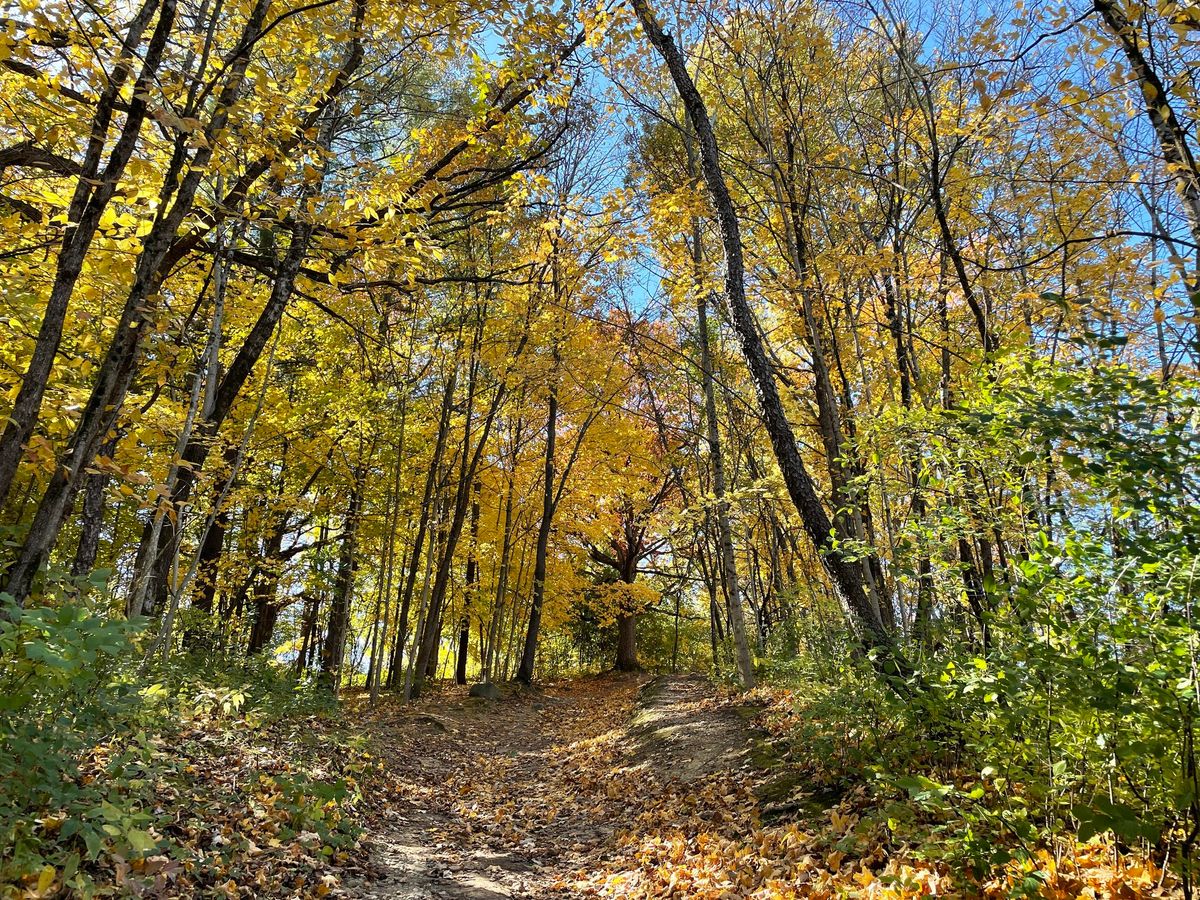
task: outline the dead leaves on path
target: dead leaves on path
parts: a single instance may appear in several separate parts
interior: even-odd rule
[[[1139,856],[1119,854],[1099,841],[1086,846],[1062,845],[1056,855],[1042,848],[1025,862],[1015,862],[979,881],[939,863],[919,858],[921,848],[895,842],[878,810],[880,801],[864,784],[849,791],[837,804],[819,814],[767,827],[762,826],[755,789],[759,776],[718,773],[700,782],[682,783],[653,768],[644,773],[638,796],[646,798],[630,811],[630,826],[620,834],[621,857],[596,870],[584,872],[564,889],[585,896],[635,898],[696,898],[702,900],[857,897],[874,898],[965,897],[1010,897],[1018,886],[1048,900],[1084,897],[1132,898],[1170,895],[1168,877],[1151,861]]]
[[[749,728],[727,699],[676,699],[659,723],[671,738],[656,745],[627,727],[637,702],[638,680],[611,677],[579,680],[494,703],[471,700],[451,689],[409,708],[390,700],[374,710],[349,710],[370,731],[368,743],[335,738],[336,724],[322,717],[267,725],[230,715],[200,714],[170,733],[145,739],[135,766],[122,763],[132,805],[142,795],[145,820],[132,824],[144,853],[103,853],[87,866],[100,895],[234,898],[353,896],[364,853],[354,840],[358,823],[380,835],[400,821],[423,842],[415,854],[448,870],[437,875],[444,886],[453,872],[489,874],[518,896],[721,900],[849,896],[879,898],[1010,896],[1023,883],[1044,898],[1162,896],[1165,875],[1151,862],[1098,843],[1045,850],[976,882],[920,855],[922,848],[900,840],[880,814],[881,797],[860,785],[825,811],[810,803],[790,820],[762,824],[757,793],[763,774],[751,768],[717,771],[717,760],[744,759]],[[131,749],[117,742],[91,751],[82,778],[109,779]],[[64,872],[49,867],[26,880],[24,897],[61,896]],[[63,828],[64,818],[47,809],[37,826],[48,831]],[[699,777],[694,777],[698,760],[709,768]]]

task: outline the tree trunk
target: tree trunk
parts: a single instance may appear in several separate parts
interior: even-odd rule
[[[446,528],[442,519],[447,500],[440,496],[436,502],[434,517],[439,523],[435,536],[431,540],[429,550],[425,555],[423,580],[414,639],[414,647],[409,656],[405,677],[404,696],[407,701],[414,696],[413,689],[417,673],[418,645],[425,633],[433,575],[433,562],[446,543]]]
[[[100,534],[103,524],[105,508],[105,499],[110,477],[107,472],[93,472],[88,475],[84,492],[84,501],[81,515],[80,534],[76,552],[71,569],[72,577],[83,578],[93,571],[99,547]],[[101,456],[111,457],[116,452],[117,440],[113,436],[100,451]]]
[[[262,589],[262,596],[256,597],[254,602],[255,618],[252,624],[247,646],[247,655],[252,656],[261,652],[268,647],[274,637],[274,630],[281,607],[275,602],[274,593],[277,583],[272,579],[268,585],[264,585]]]
[[[636,649],[636,613],[627,613],[617,616],[617,628],[618,632],[617,651],[615,669],[621,672],[634,672],[640,670]]]
[[[470,518],[470,540],[463,601],[463,612],[459,625],[459,638],[455,677],[457,685],[467,684],[467,658],[469,646],[470,612],[471,601],[478,589],[478,561],[477,556],[480,507],[479,501],[480,483],[476,480],[473,487],[473,497]]]
[[[137,368],[142,344],[153,323],[162,276],[159,268],[180,226],[191,211],[195,196],[241,89],[250,54],[262,26],[270,0],[257,0],[247,19],[240,42],[215,106],[215,110],[187,167],[187,173],[181,177],[188,141],[187,135],[180,137],[160,194],[161,207],[153,227],[144,240],[135,265],[133,282],[108,350],[98,370],[94,387],[40,502],[18,558],[8,574],[6,591],[21,604],[30,592],[34,578],[52,550],[81,476],[94,458],[100,441],[112,429]],[[165,0],[160,18],[174,19],[175,0]],[[298,223],[293,227],[311,233],[312,224]]]
[[[280,609],[276,602],[276,593],[283,565],[282,545],[286,529],[281,525],[273,528],[264,544],[258,565],[259,572],[254,581],[251,597],[251,612],[253,619],[247,646],[247,655],[253,655],[264,649],[271,641]]]
[[[558,407],[557,382],[551,384],[547,405],[547,422],[546,426],[543,483],[543,508],[537,536],[530,616],[520,665],[517,674],[517,680],[525,684],[532,684],[545,586],[547,567],[548,544],[555,508],[554,500],[555,486],[555,454]]]
[[[1094,0],[1093,7],[1101,16],[1107,29],[1118,42],[1143,96],[1147,116],[1158,140],[1166,173],[1174,183],[1194,244],[1200,247],[1200,169],[1188,138],[1188,132],[1175,113],[1170,92],[1149,61],[1139,42],[1138,31],[1114,0]],[[1200,356],[1200,271],[1193,271],[1189,276],[1185,271],[1185,286],[1195,314],[1194,343],[1196,353]]]
[[[399,680],[404,647],[408,639],[408,623],[418,570],[430,521],[438,475],[448,436],[458,367],[453,367],[449,375],[444,390],[439,414],[438,429],[432,456],[427,470],[417,529],[401,599],[398,625],[390,663],[387,684],[388,688],[394,688]],[[428,552],[431,556],[434,550],[431,544]]]
[[[33,433],[60,344],[68,306],[102,215],[114,195],[134,150],[148,111],[147,100],[172,31],[176,6],[174,0],[164,2],[133,90],[122,132],[101,172],[101,160],[116,103],[131,70],[131,62],[159,2],[150,0],[141,6],[127,30],[116,64],[98,101],[83,162],[67,214],[67,222],[53,282],[32,355],[0,439],[0,508],[5,504],[29,438]]]
[[[301,645],[296,657],[294,665],[294,672],[297,677],[301,676],[307,669],[311,652],[314,642],[317,621],[319,613],[320,597],[309,594],[305,594],[303,598],[304,603],[301,624]]]
[[[664,58],[685,109],[696,130],[702,170],[713,204],[725,251],[725,288],[731,316],[756,392],[759,408],[788,492],[814,545],[818,548],[824,566],[859,627],[862,638],[869,647],[887,650],[880,657],[885,668],[902,675],[910,668],[895,649],[893,640],[866,594],[860,565],[842,558],[831,540],[831,523],[801,457],[774,380],[774,376],[745,294],[743,254],[737,215],[720,166],[717,143],[705,104],[690,76],[682,53],[660,26],[645,0],[633,0],[634,9],[651,43]]]
[[[192,608],[206,614],[211,614],[214,608],[214,602],[219,576],[220,561],[224,550],[225,539],[230,523],[230,511],[224,508],[213,508],[211,522],[199,549],[195,590],[192,597]],[[212,494],[213,504],[220,504],[230,486],[229,479],[238,456],[237,447],[229,447],[225,453],[225,462],[231,472],[214,482]]]
[[[171,507],[177,511],[185,506],[215,443],[218,434],[233,406],[274,334],[292,296],[295,282],[311,241],[312,227],[295,227],[292,233],[290,245],[275,273],[270,294],[264,307],[215,391],[212,401],[196,433],[185,447],[181,456],[186,465],[180,467],[179,476],[170,494]],[[154,606],[161,607],[169,584],[168,567],[177,554],[180,535],[174,519],[168,517],[160,531],[157,541]]]
[[[473,483],[497,413],[507,395],[508,385],[502,380],[494,395],[472,451],[471,438],[471,402],[474,392],[473,386],[468,389],[467,430],[462,447],[463,461],[445,548],[437,571],[431,596],[426,631],[417,655],[416,676],[409,692],[412,697],[419,697],[421,692],[421,673],[427,671],[431,665],[436,668],[438,642],[442,625],[443,605],[449,584],[454,553],[466,518],[470,493],[469,485]],[[516,349],[516,357],[522,352],[528,335],[524,335]],[[429,629],[429,625],[437,625],[436,629]]]
[[[481,679],[484,683],[491,681],[498,653],[498,642],[502,629],[502,619],[507,593],[512,551],[515,459],[516,453],[514,444],[513,469],[510,469],[505,501],[503,535],[499,571],[496,588],[495,601]]]
[[[719,555],[728,594],[729,607],[740,681],[743,688],[749,690],[755,686],[755,675],[746,632],[726,492],[726,482],[715,400],[714,372],[709,340],[706,293],[697,291],[698,336],[700,348],[702,382],[705,404],[706,434],[712,470],[716,509]],[[702,258],[701,234],[698,220],[693,220],[693,254],[698,276]]]
[[[365,474],[365,467],[360,463],[353,473],[353,484],[343,530],[341,553],[333,590],[327,633],[322,649],[321,660],[321,678],[329,690],[336,694],[340,685],[356,565],[356,549],[357,531],[361,516]]]

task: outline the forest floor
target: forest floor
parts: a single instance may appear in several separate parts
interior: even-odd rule
[[[501,701],[468,698],[465,688],[445,687],[414,705],[386,699],[378,707],[350,706],[351,717],[365,733],[381,773],[365,809],[364,854],[340,866],[342,896],[402,900],[479,900],[596,897],[707,900],[858,897],[882,898],[1039,896],[1044,898],[1173,896],[1160,869],[1138,857],[1121,857],[1104,845],[1070,846],[1065,853],[1039,849],[1028,859],[973,878],[943,861],[928,837],[904,838],[891,816],[925,817],[899,794],[881,794],[863,779],[835,786],[820,777],[821,761],[791,743],[779,723],[796,709],[785,693],[762,690],[740,696],[724,693],[700,676],[624,676],[606,675],[521,690],[505,687]]]
[[[1178,897],[1174,882],[1151,860],[1101,840],[1035,845],[1000,866],[966,867],[953,829],[979,821],[979,806],[924,802],[909,788],[890,786],[867,767],[836,759],[863,734],[844,733],[790,691],[771,685],[740,696],[718,688],[701,676],[602,676],[524,689],[505,686],[500,701],[469,698],[466,687],[440,686],[414,704],[387,695],[373,706],[362,695],[346,697],[341,707],[287,706],[287,697],[267,692],[246,708],[238,691],[206,689],[156,725],[94,746],[83,754],[80,779],[65,784],[76,793],[18,811],[25,840],[45,855],[31,862],[10,855],[0,897],[98,896],[248,898],[342,897],[407,900],[626,898],[641,900],[787,900],[793,898],[1041,897],[1045,899]],[[910,754],[898,763],[920,774],[923,761]],[[917,787],[938,784],[918,775]]]
[[[732,812],[765,775],[764,736],[749,723],[757,709],[715,699],[711,683],[695,675],[659,678],[604,676],[522,691],[508,691],[499,702],[466,697],[464,690],[436,695],[414,709],[391,704],[373,714],[366,724],[393,775],[395,795],[371,827],[371,858],[364,876],[344,886],[348,895],[375,898],[463,898],[469,900],[611,894],[624,895],[621,885],[637,879],[629,870],[648,828],[656,833],[656,806],[679,798],[669,784],[697,799],[718,790]]]

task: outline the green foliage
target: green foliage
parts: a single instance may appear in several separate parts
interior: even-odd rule
[[[136,641],[144,623],[103,619],[78,603],[51,608],[21,609],[9,602],[0,621],[0,786],[0,893],[30,889],[48,896],[60,888],[88,896],[112,861],[158,856],[203,869],[207,863],[186,842],[171,837],[179,811],[162,802],[164,794],[191,797],[190,803],[208,803],[214,819],[227,804],[245,805],[247,796],[221,798],[196,780],[211,745],[181,738],[184,733],[210,734],[221,743],[264,733],[273,723],[329,712],[332,700],[309,684],[299,684],[264,659],[228,664],[197,656],[153,668],[143,665]],[[314,833],[329,852],[352,843],[357,832],[342,808],[354,799],[353,781],[283,771],[264,776],[252,791],[266,795],[286,819],[283,838]]]
[[[0,843],[0,882],[6,883],[50,865],[64,868],[64,880],[71,884],[82,860],[95,860],[103,849],[124,853],[144,852],[153,844],[144,829],[149,818],[137,811],[137,804],[111,802],[122,789],[107,778],[85,777],[79,763],[90,742],[111,733],[116,722],[136,727],[138,691],[120,676],[122,659],[130,653],[137,623],[104,621],[79,605],[19,610],[8,598],[0,625],[0,702],[5,712],[0,721]],[[137,758],[139,749],[137,738],[109,760],[110,773],[119,777]],[[137,794],[141,785],[129,785]]]
[[[879,790],[878,815],[897,842],[913,842],[929,855],[982,874],[1071,832],[1083,841],[1109,833],[1118,844],[1169,857],[1189,877],[1194,860],[1190,839],[1198,815],[1194,727],[1200,696],[1197,667],[1200,633],[1195,626],[1200,558],[1200,413],[1195,385],[1177,384],[1168,389],[1124,366],[1103,362],[1069,368],[1017,364],[981,384],[968,405],[921,421],[936,437],[925,474],[933,484],[981,473],[995,484],[1008,477],[1008,489],[1023,503],[1024,527],[1005,530],[1024,535],[1007,570],[988,580],[982,622],[966,608],[953,559],[943,558],[937,584],[942,598],[929,632],[910,649],[919,659],[921,688],[912,699],[896,697],[873,676],[868,665],[820,644],[805,646],[796,661],[772,661],[767,671],[775,681],[797,686],[797,709],[787,724],[798,752],[828,783],[848,785],[869,777]],[[954,520],[941,510],[911,527],[909,548],[928,547],[948,534],[992,535],[995,523],[974,509]],[[1044,509],[1031,508],[1030,484],[1045,484],[1051,471],[1071,487],[1052,494]]]
[[[180,717],[204,716],[244,717],[259,724],[304,715],[332,715],[337,708],[336,700],[313,679],[294,680],[289,671],[264,654],[232,658],[196,652],[149,669],[146,677],[156,683],[147,691],[152,691],[158,701]]]

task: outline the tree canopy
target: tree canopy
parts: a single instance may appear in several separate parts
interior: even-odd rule
[[[702,671],[742,691],[805,688],[811,715],[905,735],[909,754],[876,752],[917,806],[975,766],[952,856],[981,871],[1101,834],[1190,892],[1200,808],[1195,752],[1200,332],[1200,16],[1180,0],[1005,0],[1002,4],[748,0],[521,3],[252,0],[19,0],[0,13],[0,584],[0,681],[8,714],[6,778],[46,752],[62,758],[34,800],[9,790],[13,814],[0,813],[0,880],[46,896],[76,890],[80,861],[151,850],[142,837],[27,834],[15,821],[73,804],[55,792],[106,731],[108,693],[175,683],[180,672],[262,671],[325,696],[414,702],[448,682],[537,684],[607,670]]]

